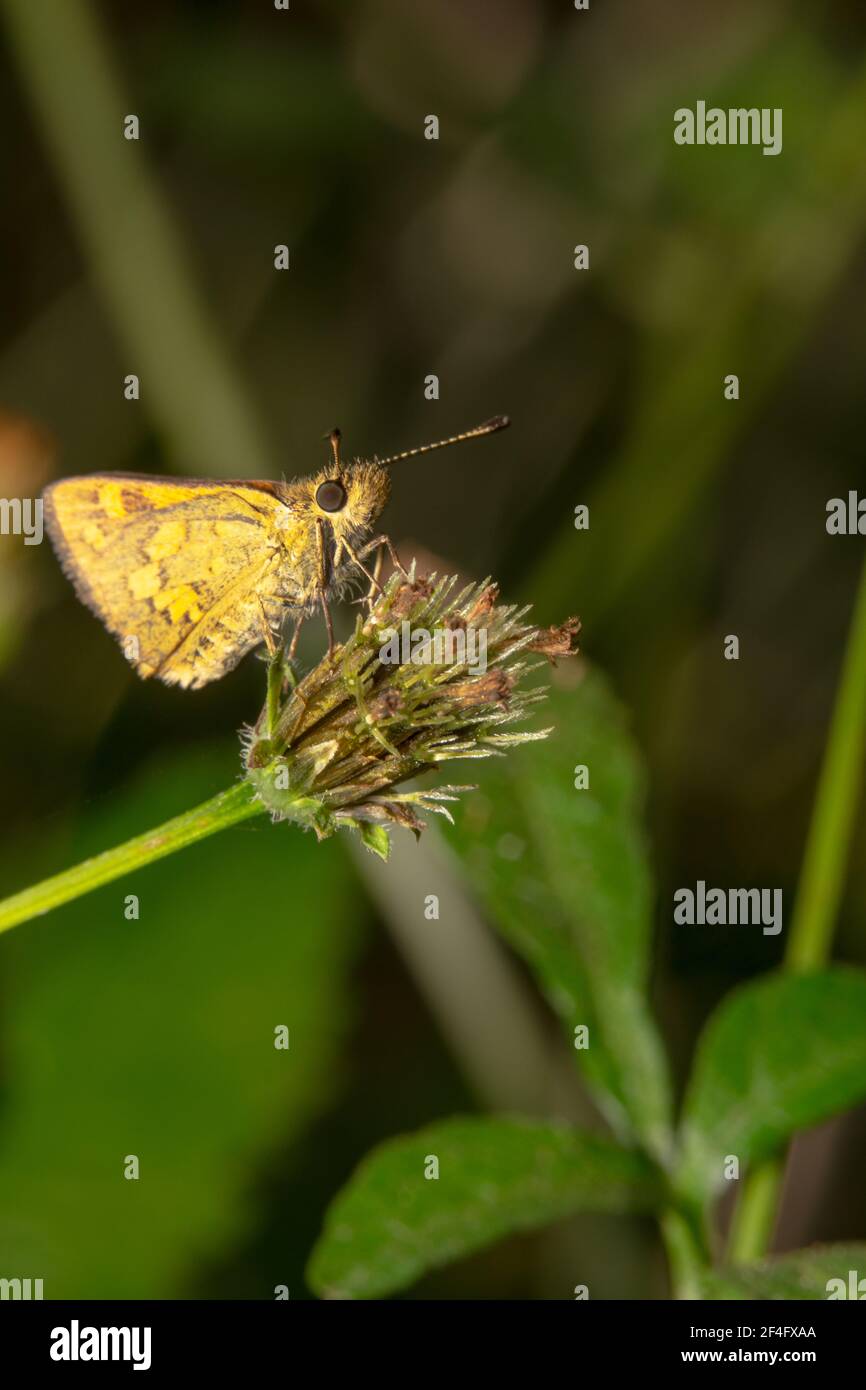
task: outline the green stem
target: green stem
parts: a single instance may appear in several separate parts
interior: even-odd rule
[[[834,924],[841,897],[861,790],[866,739],[866,563],[863,564],[806,846],[794,914],[783,963],[785,971],[800,972],[820,968],[829,958]],[[782,1157],[771,1159],[749,1175],[733,1221],[729,1254],[734,1261],[754,1260],[765,1254],[772,1236],[784,1167]]]
[[[866,732],[866,563],[863,566],[845,656],[811,823],[785,961],[787,970],[806,971],[821,967],[829,956],[834,924],[841,895],[862,785]]]
[[[709,1264],[700,1239],[687,1216],[672,1205],[662,1213],[660,1220],[661,1230],[667,1254],[674,1297],[679,1300],[696,1300],[702,1297],[700,1274]]]
[[[239,822],[264,812],[265,808],[249,784],[241,783],[153,829],[18,893],[0,902],[0,932],[53,909],[119,877]]]
[[[784,1156],[778,1156],[767,1160],[749,1173],[734,1214],[729,1241],[729,1259],[735,1263],[744,1263],[760,1259],[768,1250],[775,1227],[779,1192],[784,1172]]]

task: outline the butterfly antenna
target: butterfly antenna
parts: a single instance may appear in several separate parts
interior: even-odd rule
[[[335,427],[326,437],[330,445],[334,460],[335,467],[339,472],[341,464],[340,452],[341,444],[341,432],[339,428]]]
[[[510,426],[510,418],[501,414],[473,428],[448,438],[401,452],[375,461],[382,465],[388,465],[438,449],[495,433]]]

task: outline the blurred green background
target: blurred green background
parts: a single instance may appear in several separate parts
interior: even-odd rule
[[[510,433],[400,467],[385,524],[399,548],[475,578],[489,572],[547,623],[580,612],[587,655],[606,668],[629,708],[650,769],[650,837],[659,888],[656,1008],[681,1078],[702,1019],[726,988],[774,963],[783,943],[750,931],[672,928],[671,892],[688,884],[782,887],[789,912],[863,544],[825,534],[826,500],[863,487],[866,266],[866,13],[856,0],[825,3],[606,0],[579,14],[566,0],[336,0],[275,11],[268,0],[88,4],[85,0],[2,0],[0,495],[34,497],[49,478],[99,469],[278,478],[316,469],[336,423],[351,454],[390,453],[508,412]],[[374,872],[339,844],[255,821],[22,928],[0,941],[0,1275],[44,1277],[46,1297],[271,1297],[277,1283],[304,1298],[303,1268],[328,1200],[373,1142],[441,1116],[491,1106],[573,1114],[581,1099],[551,1094],[555,1028],[520,967],[502,952],[433,838],[401,844],[389,869]],[[233,781],[238,769],[236,731],[259,711],[265,670],[253,657],[217,686],[192,693],[137,682],[98,623],[75,599],[50,549],[0,539],[1,891],[8,892],[185,808]],[[426,1279],[410,1297],[566,1297],[579,1279],[600,1296],[664,1297],[663,1262],[648,1224],[595,1217],[505,1244]],[[866,1118],[859,1114],[801,1138],[792,1157],[777,1247],[866,1234]],[[784,108],[784,149],[676,147],[672,113],[694,102]],[[860,825],[837,940],[841,959],[866,962],[864,836]],[[426,893],[440,892],[451,930],[423,919]],[[325,645],[320,623],[307,624],[301,655],[310,664]],[[725,634],[739,634],[740,662],[721,659]],[[142,1181],[121,1179],[128,1153],[140,1156]],[[141,401],[124,400],[123,378],[141,375]],[[126,113],[142,123],[137,144],[121,138]],[[574,531],[576,504],[590,504],[590,531]],[[274,271],[275,244],[290,246],[291,269]],[[140,921],[124,920],[126,894],[140,895]],[[726,374],[740,376],[740,401],[723,399]],[[287,1054],[271,1044],[278,1023],[292,1032]],[[577,243],[590,246],[590,270],[574,270]],[[440,140],[423,139],[427,114],[440,118]],[[439,400],[424,399],[429,373],[440,377]]]

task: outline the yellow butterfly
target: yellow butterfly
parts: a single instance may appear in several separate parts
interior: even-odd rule
[[[332,460],[320,473],[286,482],[176,479],[130,473],[97,473],[56,481],[43,492],[46,525],[56,552],[80,599],[93,609],[116,638],[139,675],[194,689],[230,672],[247,652],[263,642],[274,653],[288,612],[296,622],[287,656],[293,658],[302,622],[317,606],[323,609],[331,651],[333,635],[328,599],[339,596],[351,580],[364,575],[374,593],[383,546],[402,569],[388,536],[371,534],[391,491],[388,465],[432,450],[496,432],[509,424],[507,417],[497,417],[467,432],[385,458],[342,463],[339,430],[330,435]],[[373,571],[363,562],[375,552],[377,556]]]

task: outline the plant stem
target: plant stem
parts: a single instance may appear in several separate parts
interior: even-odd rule
[[[662,1212],[660,1219],[661,1230],[667,1254],[674,1297],[679,1300],[697,1300],[702,1298],[700,1275],[709,1263],[700,1242],[688,1218],[680,1211],[672,1206]]]
[[[866,567],[864,563],[850,627],[849,636],[809,833],[785,959],[785,967],[792,971],[814,970],[826,963],[830,950],[833,928],[843,886],[861,788],[866,747]]]
[[[43,914],[102,885],[230,826],[265,811],[249,783],[240,783],[156,828],[43,881],[0,902],[0,932],[38,915]]]
[[[777,1156],[765,1161],[748,1174],[732,1223],[729,1247],[729,1258],[736,1263],[748,1262],[761,1258],[767,1251],[771,1241],[776,1221],[778,1197],[784,1172],[784,1156]]]
[[[820,968],[829,958],[834,924],[841,895],[861,789],[866,738],[866,562],[859,583],[828,738],[807,839],[794,914],[782,968],[792,973]],[[757,1259],[765,1254],[772,1235],[784,1166],[783,1157],[770,1159],[748,1176],[732,1225],[729,1257],[739,1262]]]

